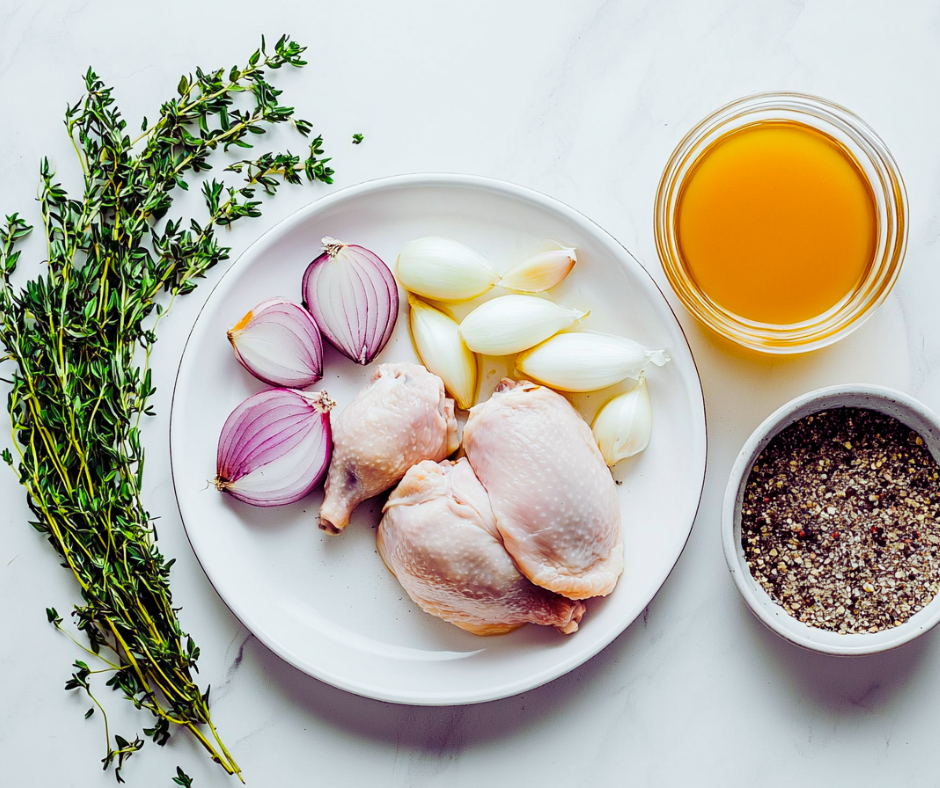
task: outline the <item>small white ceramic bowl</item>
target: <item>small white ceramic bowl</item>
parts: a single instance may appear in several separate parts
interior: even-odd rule
[[[881,412],[898,420],[920,434],[935,460],[940,461],[940,420],[930,409],[904,393],[884,387],[858,384],[828,387],[805,394],[782,406],[762,423],[744,444],[732,469],[724,497],[722,515],[722,537],[724,552],[733,580],[746,603],[761,622],[783,638],[806,649],[841,656],[858,656],[883,652],[899,647],[933,628],[940,620],[940,594],[903,624],[874,633],[842,634],[810,626],[793,617],[774,601],[751,575],[741,542],[741,505],[748,476],[757,458],[773,438],[789,425],[813,413],[840,407],[857,407]]]

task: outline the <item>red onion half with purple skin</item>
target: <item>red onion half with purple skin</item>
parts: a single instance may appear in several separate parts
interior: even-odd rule
[[[238,360],[251,374],[270,385],[297,388],[309,387],[323,376],[323,349],[319,328],[309,312],[302,307],[286,299],[272,298],[263,302],[247,313],[227,334]]]
[[[329,411],[336,405],[325,392],[305,392],[276,387],[253,395],[239,405],[225,421],[218,444],[216,488],[252,505],[265,507],[289,504],[301,499],[321,483],[329,466],[332,449],[332,438]]]
[[[377,255],[361,246],[347,244],[332,238],[322,238],[324,250],[308,267],[304,275],[302,289],[305,304],[317,323],[324,337],[343,354],[361,365],[367,365],[382,351],[389,339],[398,316],[399,298],[397,284],[389,268]]]

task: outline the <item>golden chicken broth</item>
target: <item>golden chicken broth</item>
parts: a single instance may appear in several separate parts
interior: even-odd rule
[[[873,191],[854,157],[832,137],[801,123],[786,121],[754,123],[718,139],[701,156],[686,180],[677,205],[676,228],[681,261],[702,292],[721,308],[737,316],[757,322],[784,325],[812,319],[826,312],[855,290],[873,261],[876,240],[876,209]]]

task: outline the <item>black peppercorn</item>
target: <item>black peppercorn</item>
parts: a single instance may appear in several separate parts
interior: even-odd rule
[[[936,520],[937,506],[930,501],[940,496],[940,469],[918,435],[900,422],[876,411],[856,408],[835,408],[798,420],[776,436],[757,460],[746,483],[742,516],[742,542],[752,575],[789,614],[812,626],[844,633],[878,631],[901,623],[930,601],[940,587],[940,524]]]

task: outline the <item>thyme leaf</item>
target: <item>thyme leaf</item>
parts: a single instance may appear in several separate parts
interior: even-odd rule
[[[40,164],[40,206],[47,249],[46,272],[17,289],[11,281],[19,259],[17,243],[33,229],[15,212],[0,227],[0,344],[12,369],[7,405],[14,434],[13,452],[4,448],[1,459],[14,466],[36,519],[30,524],[45,535],[78,582],[82,599],[70,612],[77,628],[88,640],[86,651],[107,665],[97,672],[78,659],[65,688],[85,692],[103,717],[108,750],[101,762],[123,783],[120,769],[145,741],[109,735],[106,713],[90,690],[92,673],[110,672],[106,685],[157,719],[143,734],[161,746],[169,739],[171,726],[186,728],[229,774],[242,775],[211,722],[208,699],[193,680],[200,649],[180,627],[168,582],[171,564],[158,550],[153,520],[140,501],[145,460],[139,425],[154,389],[149,362],[157,321],[175,296],[190,292],[211,267],[228,258],[230,250],[217,239],[217,228],[260,215],[263,198],[274,195],[282,184],[333,180],[319,135],[306,143],[306,156],[271,151],[230,165],[225,171],[240,176],[235,184],[212,179],[201,185],[208,216],[200,221],[169,217],[176,189],[188,189],[187,178],[212,168],[209,159],[215,150],[246,149],[273,124],[291,122],[302,137],[309,139],[313,125],[280,102],[281,92],[267,80],[266,70],[302,66],[304,48],[283,35],[269,54],[264,42],[243,67],[183,75],[175,96],[162,104],[155,122],[143,121],[140,135],[132,139],[109,88],[91,68],[85,75],[85,96],[66,111],[65,124],[83,171],[82,198],[69,197],[46,158]],[[62,619],[54,608],[46,608],[47,620],[62,632]],[[179,768],[176,782],[187,786],[191,781]],[[237,97],[249,97],[249,109],[236,106]]]
[[[173,778],[173,782],[185,788],[191,788],[192,784],[192,778],[187,775],[180,767],[177,767],[177,776]]]

